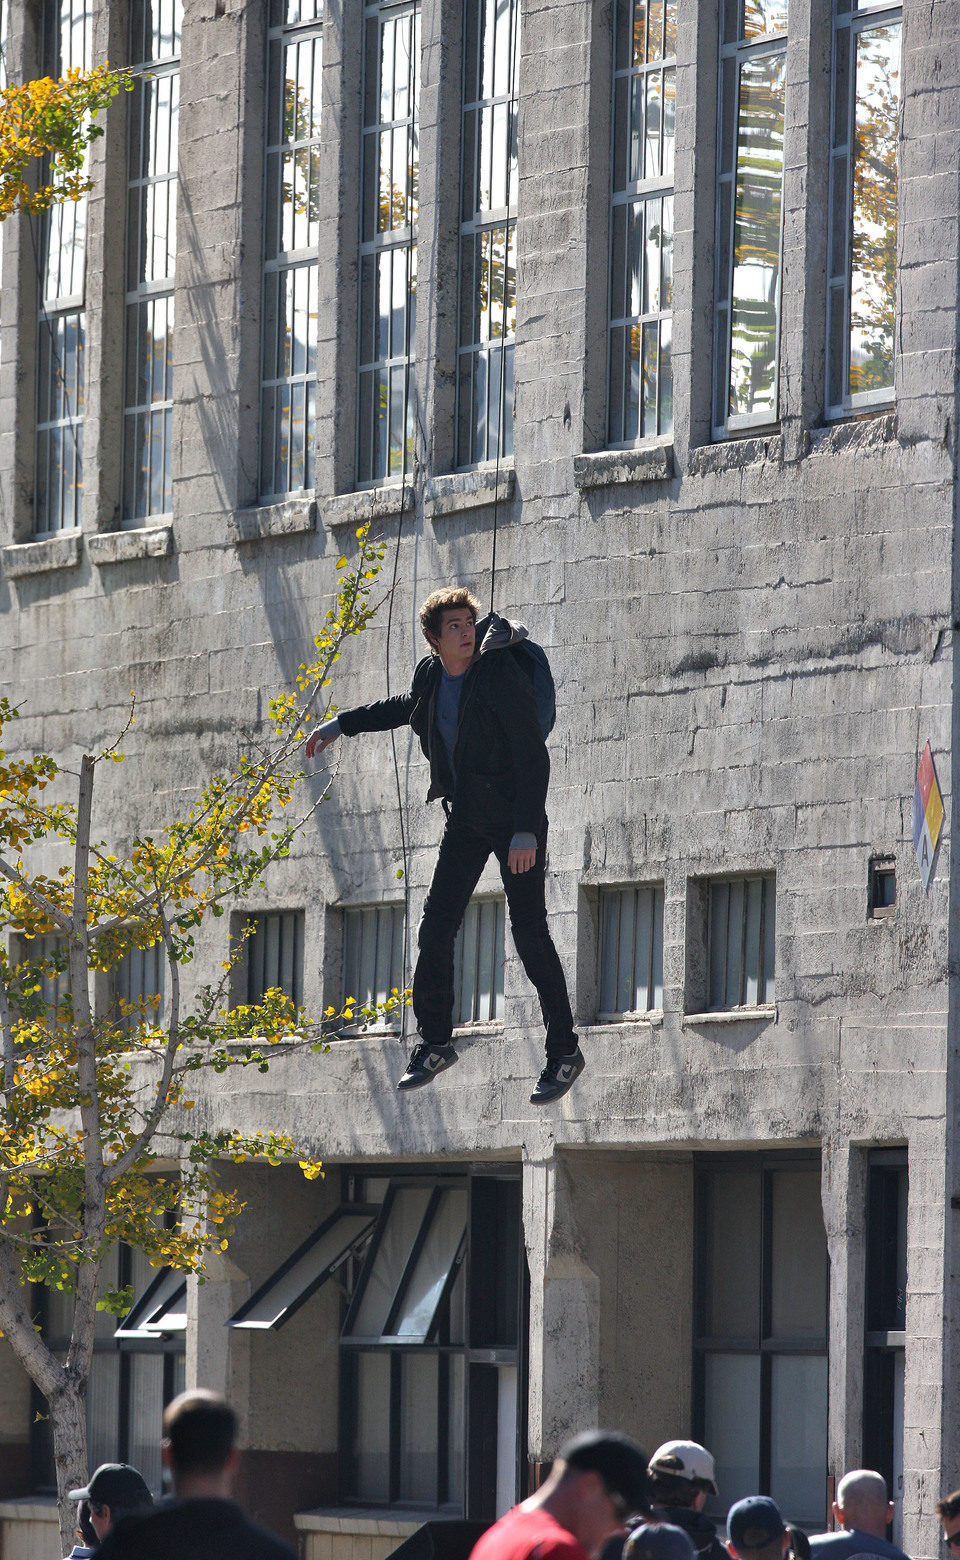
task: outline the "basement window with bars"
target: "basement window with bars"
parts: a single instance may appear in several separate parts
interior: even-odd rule
[[[165,987],[166,961],[163,944],[158,942],[146,948],[133,947],[128,950],[111,972],[112,1016],[115,1022],[129,1034],[135,1033],[144,1024],[156,1024],[160,1018]]]
[[[245,1002],[250,1005],[260,1003],[268,989],[278,988],[298,1007],[302,1005],[304,944],[304,912],[298,911],[264,912],[245,918]]]
[[[715,1011],[774,1004],[775,997],[775,874],[769,874],[714,880],[709,883],[708,934],[708,1010]]]
[[[663,950],[664,886],[658,883],[600,890],[600,926],[598,1016],[619,1018],[663,1009]]]
[[[455,1026],[494,1022],[502,1017],[505,951],[505,902],[502,897],[474,899],[469,903],[455,944],[454,957],[454,996],[453,1019]]]
[[[403,990],[404,944],[404,907],[399,904],[347,908],[343,912],[343,947],[341,1005],[353,1004],[354,1008],[371,1008],[384,1003]],[[366,1031],[398,1033],[401,1027],[402,1010],[398,1002],[396,1008],[366,1025]],[[341,1033],[349,1035],[363,1032],[364,1024],[362,1020],[356,1024],[343,1026]]]

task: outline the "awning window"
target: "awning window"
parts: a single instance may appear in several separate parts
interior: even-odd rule
[[[359,1251],[370,1238],[381,1208],[365,1205],[339,1209],[318,1227],[236,1312],[229,1320],[230,1326],[253,1329],[267,1329],[281,1326],[314,1294],[351,1254]]]
[[[186,1330],[186,1310],[187,1275],[181,1270],[165,1267],[159,1271],[119,1324],[114,1335],[118,1340],[153,1338]]]
[[[465,1188],[392,1187],[344,1327],[343,1338],[350,1343],[426,1343],[432,1338],[443,1297],[454,1280],[466,1248],[467,1192]]]

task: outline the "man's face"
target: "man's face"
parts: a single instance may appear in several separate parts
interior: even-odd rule
[[[446,670],[453,675],[458,675],[468,667],[474,655],[476,635],[474,618],[468,607],[444,609],[441,614],[440,628],[436,640],[439,655]]]
[[[954,1516],[942,1518],[945,1546],[952,1560],[960,1560],[960,1513]]]
[[[90,1521],[101,1543],[111,1531],[112,1519],[110,1506],[104,1503],[90,1503]]]

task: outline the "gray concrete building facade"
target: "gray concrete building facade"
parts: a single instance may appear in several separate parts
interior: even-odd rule
[[[104,60],[136,68],[137,87],[111,104],[91,156],[92,191],[75,209],[4,223],[0,309],[0,690],[23,708],[17,739],[66,761],[114,741],[135,690],[139,717],[97,806],[118,839],[161,819],[265,727],[268,699],[295,678],[368,516],[398,562],[393,612],[344,650],[334,694],[344,708],[403,687],[422,649],[415,609],[432,588],[455,581],[526,625],[550,656],[559,696],[551,754],[549,910],[588,1068],[561,1104],[538,1112],[528,1099],[543,1058],[539,1010],[510,945],[497,873],[484,874],[458,947],[458,1068],[410,1098],[396,1093],[413,1026],[362,1032],[197,1099],[208,1123],[286,1129],[327,1171],[308,1183],[295,1165],[230,1167],[249,1204],[231,1247],[186,1294],[117,1254],[143,1305],[125,1338],[105,1321],[90,1412],[94,1450],[157,1468],[158,1407],[183,1381],[223,1388],[241,1409],[247,1500],[260,1518],[297,1527],[307,1560],[378,1560],[431,1513],[488,1518],[514,1501],[570,1431],[600,1422],[655,1444],[691,1435],[716,1453],[721,1502],[763,1489],[814,1531],[844,1470],[867,1463],[892,1479],[898,1539],[912,1556],[936,1551],[935,1499],[960,1483],[960,1420],[948,1384],[957,1377],[957,918],[952,867],[952,747],[956,718],[960,3],[944,0],[189,0],[10,0],[2,6],[8,79]],[[230,928],[256,917],[245,981],[284,984],[312,1010],[403,983],[442,824],[418,745],[398,734],[399,794],[386,735],[341,742],[332,793],[256,902],[233,905],[190,969],[198,985],[220,970]],[[49,1553],[43,1436],[23,1373],[0,1353],[0,1510],[5,1556]],[[914,782],[928,743],[945,811],[926,887],[914,847]],[[132,994],[151,989],[148,963],[122,973]]]

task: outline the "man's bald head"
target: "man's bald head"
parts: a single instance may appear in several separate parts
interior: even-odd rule
[[[858,1530],[879,1538],[886,1538],[888,1526],[893,1516],[892,1505],[889,1500],[886,1482],[880,1474],[872,1470],[856,1470],[847,1473],[840,1481],[837,1491],[835,1506],[836,1515],[845,1528]]]

